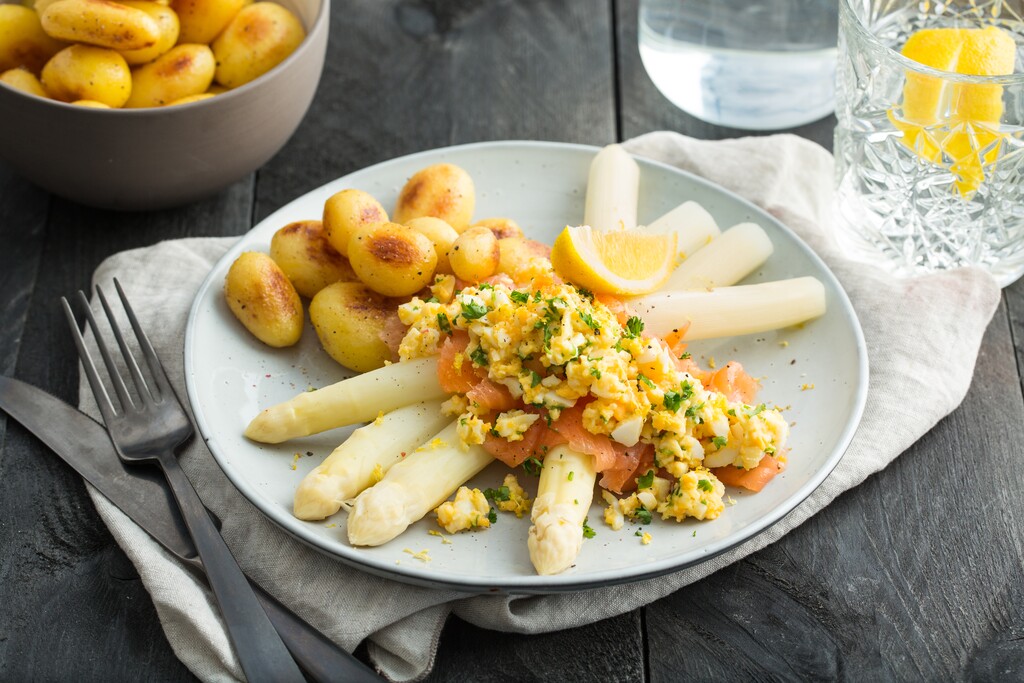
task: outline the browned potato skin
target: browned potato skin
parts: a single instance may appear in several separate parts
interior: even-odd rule
[[[279,266],[266,254],[255,252],[245,252],[236,259],[226,276],[224,290],[229,308],[244,326],[263,343],[276,348],[291,346],[298,342],[302,333],[304,317],[301,301],[294,287]]]
[[[153,1],[145,0],[119,0],[121,4],[146,12],[156,23],[160,31],[160,37],[154,45],[140,50],[125,50],[119,51],[131,67],[148,63],[170,50],[178,42],[180,27],[177,15],[170,8]]]
[[[161,34],[160,25],[148,14],[142,10],[106,0],[59,0],[47,6],[40,17],[43,28],[47,34],[56,39],[82,43],[116,50],[138,50],[148,48],[156,44]]]
[[[209,44],[218,36],[249,0],[171,0],[170,6],[178,16],[180,24],[180,41],[184,43],[198,43]]]
[[[334,194],[325,201],[322,220],[328,241],[342,256],[348,256],[348,246],[352,235],[367,227],[388,222],[388,216],[382,205],[371,195],[361,190],[353,189],[345,189]]]
[[[500,261],[500,252],[498,241],[487,227],[472,227],[461,234],[450,250],[448,256],[454,273],[459,279],[469,282],[478,282],[494,274],[498,269]]]
[[[523,237],[523,231],[516,221],[509,218],[498,217],[488,218],[477,221],[472,227],[486,227],[492,231],[498,240],[513,237]]]
[[[163,106],[184,98],[203,93],[208,89],[212,81],[215,68],[215,60],[212,52],[208,46],[195,44],[179,44],[152,62],[136,69],[132,73],[132,86],[130,96],[123,106],[127,108],[139,108]]]
[[[30,8],[9,4],[0,4],[0,73],[20,66],[37,75],[49,59],[67,45],[52,38],[45,33],[41,25],[38,14]]]
[[[18,67],[0,73],[0,81],[14,88],[35,96],[45,98],[49,98],[38,78],[30,72],[23,68]]]
[[[357,276],[346,258],[336,251],[327,240],[321,220],[306,220],[294,222],[283,227],[274,234],[270,246],[270,256],[281,268],[291,281],[300,295],[312,299],[319,291],[336,282],[357,280]]]
[[[407,296],[419,291],[432,282],[437,260],[436,252],[430,239],[413,229],[394,223],[384,223],[363,229],[352,236],[348,248],[348,257],[353,268],[361,281],[375,291],[386,296],[397,297]]]
[[[80,44],[74,44],[60,51],[45,65],[42,72],[41,83],[50,97],[67,102],[90,100],[103,103],[109,107],[121,107],[127,101],[132,89],[132,78],[128,65],[119,53],[110,49]]]
[[[390,318],[396,315],[397,306],[406,300],[386,297],[376,293],[360,282],[337,282],[326,287],[314,296],[309,309],[310,319],[324,349],[338,363],[356,372],[364,372],[383,367],[386,361],[392,359],[392,351],[383,340],[382,336]]]
[[[299,19],[285,7],[272,2],[257,2],[241,9],[211,45],[217,61],[216,81],[229,88],[239,87],[265,74],[286,59],[305,40],[305,31]]]
[[[406,223],[412,219],[427,216],[443,219],[459,233],[464,232],[470,225],[475,205],[475,191],[472,179],[466,171],[452,164],[437,164],[420,170],[410,178],[400,192],[393,218],[398,223]]]

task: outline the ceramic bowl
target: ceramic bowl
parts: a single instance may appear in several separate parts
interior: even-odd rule
[[[263,76],[239,88],[196,103],[178,106],[129,110],[92,109],[27,95],[0,82],[0,157],[33,182],[52,193],[86,205],[119,210],[155,209],[179,205],[214,194],[262,165],[281,149],[297,128],[314,97],[324,62],[329,23],[329,0],[277,0],[296,13],[306,28],[307,38],[285,61]]]

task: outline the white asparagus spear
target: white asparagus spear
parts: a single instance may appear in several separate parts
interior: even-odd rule
[[[460,446],[456,420],[418,450],[393,466],[381,481],[364,491],[356,498],[349,514],[347,530],[349,542],[357,546],[378,546],[395,538],[412,524],[440,505],[464,483],[493,461],[492,456],[479,445],[474,445],[465,450]]]
[[[343,426],[372,420],[382,411],[387,412],[411,403],[448,397],[439,384],[435,356],[406,362],[397,363],[349,378],[312,392],[304,392],[287,401],[264,410],[252,420],[244,432],[245,436],[255,441],[266,443],[277,443]]]
[[[673,232],[677,235],[677,250],[681,258],[689,258],[718,237],[721,231],[715,220],[701,205],[694,201],[686,201],[646,226],[645,230],[652,233],[661,234]]]
[[[343,501],[352,499],[374,483],[374,477],[382,475],[447,424],[451,419],[442,414],[440,408],[443,401],[435,400],[398,408],[356,430],[319,465],[306,475],[298,487],[294,496],[293,513],[297,518],[307,520],[320,520],[337,513]]]
[[[761,266],[773,252],[772,242],[761,227],[753,223],[741,223],[727,230],[704,247],[685,260],[675,269],[661,289],[672,290],[706,289],[733,285]]]
[[[622,228],[631,229],[636,228],[640,169],[631,156],[616,143],[605,147],[596,154],[590,165],[585,203],[584,225],[589,225],[599,231],[618,230]]]
[[[645,323],[644,335],[663,336],[689,322],[689,326],[683,338],[688,341],[748,334],[795,325],[820,316],[826,312],[826,300],[824,286],[815,277],[802,277],[772,282],[720,288],[708,291],[672,291],[658,292],[631,300],[630,306]]]
[[[552,448],[544,458],[538,488],[538,493],[531,512],[532,525],[529,530],[527,542],[531,560],[539,575],[549,575],[559,573],[570,567],[575,561],[582,547],[584,523],[592,501],[596,479],[593,456],[578,452],[565,445]]]

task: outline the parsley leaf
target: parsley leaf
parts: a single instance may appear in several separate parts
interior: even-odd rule
[[[766,406],[763,402],[757,406],[745,409],[745,414],[750,417],[755,416],[766,410]]]
[[[682,400],[687,400],[691,398],[693,394],[693,387],[692,383],[688,381],[681,382]]]
[[[490,508],[488,513],[487,518],[491,524],[495,524],[497,520],[497,513],[494,508]]]
[[[636,316],[633,316],[628,319],[626,324],[627,332],[627,337],[632,338],[638,338],[644,329],[644,323],[642,319]]]
[[[713,491],[713,486],[711,482],[707,479],[700,479],[698,482],[698,488],[703,491],[707,491],[708,492]]]
[[[485,498],[497,502],[510,500],[510,491],[509,487],[504,485],[497,488],[498,489],[486,488],[483,492]]]
[[[589,290],[581,287],[577,287],[577,290],[580,296],[589,300],[593,301],[594,297],[594,293]]]
[[[571,482],[574,478],[574,471],[570,471],[567,476],[567,480]]]
[[[666,392],[663,400],[665,408],[676,413],[681,406],[683,398],[679,392],[672,391],[670,392]]]
[[[650,524],[652,521],[652,516],[651,511],[647,510],[645,506],[641,505],[636,510],[635,514],[637,519],[643,524]]]
[[[486,314],[488,310],[486,306],[471,300],[461,302],[461,309],[463,317],[469,320],[478,319]]]
[[[489,363],[487,354],[480,345],[478,346],[471,352],[470,357],[473,363],[479,366],[487,366]]]
[[[449,319],[445,313],[438,313],[437,316],[438,327],[442,332],[450,334],[452,332],[452,328]]]
[[[655,469],[650,469],[643,475],[637,478],[637,485],[638,489],[645,489],[653,487],[653,482],[655,475]]]
[[[595,538],[596,534],[595,530],[589,526],[588,522],[588,518],[585,518],[583,525],[583,536],[588,539]]]
[[[516,303],[520,304],[524,304],[528,303],[529,299],[529,295],[527,292],[523,292],[515,290],[512,290],[509,295],[511,300]]]
[[[524,471],[530,475],[539,477],[543,466],[542,462],[536,457],[528,457],[522,464]]]
[[[601,329],[600,324],[596,321],[593,318],[590,314],[580,311],[577,312],[582,321],[589,327],[597,333],[600,333]]]
[[[589,373],[597,379],[601,379],[602,375],[601,370],[596,367],[591,367]]]
[[[712,442],[718,449],[725,447],[727,444],[727,438],[723,436],[715,436],[712,438]]]
[[[531,370],[531,388],[534,388],[541,384],[542,380],[541,375],[536,372]]]
[[[656,388],[655,383],[642,373],[638,373],[638,380],[642,382],[651,388]]]
[[[691,353],[689,352],[683,352],[679,357],[680,360],[683,360],[691,358]]]

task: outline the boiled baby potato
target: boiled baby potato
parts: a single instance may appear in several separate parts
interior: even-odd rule
[[[125,108],[137,108],[162,106],[183,98],[204,93],[211,84],[216,66],[213,54],[207,45],[183,44],[175,47],[152,62],[136,69],[132,74],[132,88],[131,95],[125,104]]]
[[[441,219],[430,217],[421,217],[410,220],[406,226],[423,234],[433,243],[437,257],[437,264],[434,272],[445,274],[452,273],[448,257],[448,253],[454,243],[459,236],[457,232],[446,222]]]
[[[156,21],[143,10],[107,0],[59,0],[46,7],[40,16],[43,28],[52,38],[120,50],[140,50],[155,45],[161,36],[160,28]]]
[[[270,346],[279,348],[293,345],[299,341],[303,329],[304,317],[301,301],[297,292],[280,267],[266,254],[255,252],[245,252],[238,257],[231,266],[225,279],[224,292],[229,308],[244,326],[261,341]]]
[[[309,309],[310,319],[325,351],[341,365],[358,372],[364,372],[383,367],[386,361],[392,359],[392,352],[382,339],[389,319],[395,315],[397,306],[405,300],[388,298],[373,291],[360,282],[337,282],[326,287],[317,293],[311,302]]]
[[[205,100],[214,97],[214,93],[207,92],[180,98],[169,103],[165,106],[174,106],[188,104]]]
[[[36,76],[23,68],[14,68],[0,73],[0,81],[16,89],[20,90],[29,94],[44,98],[48,97],[40,82]]]
[[[549,258],[550,254],[550,247],[542,243],[520,237],[509,237],[498,240],[499,252],[499,259],[498,272],[504,273],[516,280],[519,272],[528,266],[531,260],[538,257]]]
[[[216,81],[229,88],[238,87],[255,79],[274,68],[293,52],[305,39],[305,32],[301,23],[295,15],[280,5],[270,2],[257,2],[240,10],[212,45],[217,62]]]
[[[425,235],[405,226],[394,223],[384,223],[366,228],[352,235],[348,248],[348,257],[355,272],[361,281],[375,291],[386,296],[398,297],[410,295],[422,289],[432,282],[437,258],[432,242]]]
[[[160,34],[159,39],[152,46],[138,50],[119,50],[129,65],[134,66],[148,63],[170,50],[178,41],[180,29],[178,16],[168,7],[157,2],[146,0],[119,0],[119,4],[146,12],[157,24]]]
[[[498,217],[479,220],[475,223],[473,227],[486,227],[492,231],[498,240],[513,237],[523,237],[523,231],[516,221],[510,218]]]
[[[363,191],[355,189],[345,189],[334,194],[325,201],[322,220],[329,242],[341,254],[347,257],[349,240],[353,234],[369,226],[388,222],[388,216],[382,205],[371,195]]]
[[[109,105],[99,102],[92,100],[78,100],[71,102],[72,105],[84,107],[88,108],[105,109],[110,109]]]
[[[435,217],[444,220],[461,234],[469,227],[475,204],[475,192],[473,182],[468,173],[459,167],[452,164],[437,164],[418,171],[406,183],[400,193],[393,218],[396,222],[404,224],[413,219],[425,216]]]
[[[334,249],[327,240],[321,220],[305,220],[291,223],[278,230],[271,240],[270,255],[290,279],[300,295],[310,298],[329,285],[339,281],[355,281],[357,277],[348,260]]]
[[[461,234],[452,247],[448,254],[450,263],[454,273],[458,278],[470,282],[478,282],[494,274],[498,269],[500,258],[500,252],[497,240],[491,230],[485,227],[480,226],[470,228]]]
[[[39,17],[35,11],[29,8],[11,4],[0,4],[0,72],[5,72],[13,68],[22,67],[37,75],[49,59],[62,49],[65,45],[46,34],[41,25]]]
[[[132,92],[132,77],[125,59],[116,51],[87,45],[72,45],[60,51],[44,66],[41,79],[44,88],[51,97],[62,101],[91,100],[116,108],[123,106]]]
[[[247,0],[171,0],[170,6],[178,16],[181,25],[180,34],[182,43],[198,43],[209,44],[220,34],[239,11],[246,4]]]

